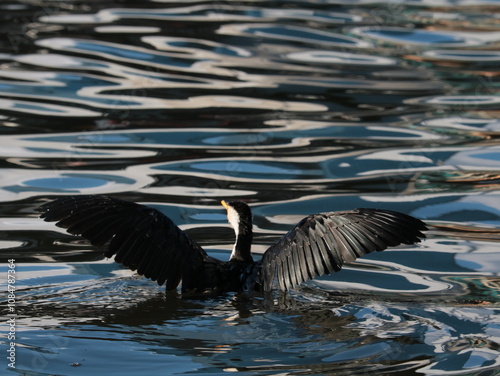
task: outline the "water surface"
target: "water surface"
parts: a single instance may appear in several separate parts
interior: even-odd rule
[[[500,365],[500,251],[500,168],[498,72],[500,38],[498,1],[370,1],[303,0],[291,1],[161,1],[37,2],[5,1],[0,4],[0,169],[0,238],[2,289],[7,292],[8,259],[15,260],[16,369],[2,364],[2,373],[16,375],[107,375],[220,374],[243,371],[257,375],[359,375],[363,374],[496,375]],[[109,260],[88,243],[38,219],[36,208],[47,200],[70,194],[105,194],[154,206],[169,216],[214,256],[228,260],[234,238],[219,200],[246,200],[254,211],[256,257],[308,213],[372,206],[399,211],[424,219],[432,229],[423,243],[369,255],[335,274],[310,281],[286,295],[276,293],[271,300],[235,294],[195,301],[171,294]],[[8,323],[3,322],[2,344],[9,347]]]

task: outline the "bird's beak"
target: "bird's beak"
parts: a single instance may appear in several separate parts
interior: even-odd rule
[[[223,207],[227,210],[228,210],[228,205],[226,201],[222,200],[221,203]]]

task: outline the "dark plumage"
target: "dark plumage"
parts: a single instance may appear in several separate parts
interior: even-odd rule
[[[41,218],[67,230],[70,234],[79,235],[89,240],[91,244],[103,248],[105,257],[115,256],[115,261],[160,284],[166,283],[167,290],[176,289],[182,280],[182,291],[213,292],[240,291],[271,291],[276,278],[281,290],[285,291],[309,279],[340,270],[344,264],[373,251],[382,251],[388,247],[419,242],[421,238],[425,238],[421,231],[428,230],[423,222],[410,216],[388,210],[364,209],[323,213],[307,216],[265,252],[261,260],[254,262],[250,251],[252,239],[252,216],[250,208],[244,202],[221,202],[227,211],[228,219],[236,234],[236,241],[229,261],[225,262],[211,257],[193,240],[162,213],[150,207],[105,196],[93,195],[80,195],[60,198],[41,206]]]

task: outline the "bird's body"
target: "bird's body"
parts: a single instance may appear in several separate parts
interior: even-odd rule
[[[271,291],[277,278],[281,290],[285,291],[311,278],[340,270],[344,263],[351,262],[365,254],[401,244],[413,244],[426,236],[420,233],[426,229],[423,222],[410,216],[392,211],[375,209],[357,209],[349,211],[321,213],[307,216],[265,252],[260,260],[254,261],[251,254],[252,230],[252,214],[248,205],[238,201],[221,203],[226,209],[229,222],[235,231],[236,239],[229,261],[225,262],[210,256],[201,247],[166,216],[154,208],[106,196],[94,195],[66,196],[41,206],[42,218],[46,221],[53,221],[71,234],[80,235],[89,240],[91,244],[103,248],[105,257],[115,256],[115,261],[160,284],[166,284],[166,290],[176,289],[182,281],[182,291],[221,293],[232,291]]]

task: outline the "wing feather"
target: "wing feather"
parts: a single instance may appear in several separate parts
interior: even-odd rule
[[[338,227],[330,229],[337,241],[333,244],[334,248],[336,244],[338,244],[340,256],[339,261],[341,267],[344,262],[351,262],[355,260],[357,256],[353,249],[352,249],[348,239],[347,240],[340,226],[340,229],[340,231]]]
[[[386,244],[380,238],[377,231],[373,231],[369,226],[362,226],[353,221],[352,226],[355,231],[364,237],[365,245],[366,243],[367,248],[372,248],[376,251],[380,251],[386,248]]]
[[[301,251],[296,253],[298,253],[299,262],[301,267],[299,269],[298,267],[299,276],[299,280],[309,279],[308,278],[308,267],[304,249],[301,249]]]
[[[285,291],[289,289],[290,285],[289,276],[289,271],[287,263],[287,258],[285,258],[281,260],[281,261],[278,265],[278,277],[280,285],[280,288]]]
[[[56,225],[66,229],[70,234],[79,235],[89,240],[91,244],[100,247],[105,247],[103,254],[107,257],[115,256],[116,261],[161,285],[167,282],[167,288],[171,289],[177,287],[183,277],[187,277],[186,273],[194,274],[199,272],[208,256],[202,248],[174,224],[170,219],[154,208],[105,196],[95,195],[80,195],[60,198],[45,204],[39,208],[42,213],[41,218],[49,222],[57,222]],[[196,275],[189,278],[196,279]]]
[[[288,233],[266,251],[261,259],[261,283],[265,291],[271,291],[276,274],[277,275],[280,289],[285,291],[311,278],[340,270],[344,263],[352,262],[359,257],[375,251],[383,251],[388,247],[403,244],[414,244],[426,236],[421,232],[427,230],[423,222],[408,215],[387,210],[367,209],[362,208],[349,211],[333,212],[311,215],[303,219]]]
[[[304,253],[304,257],[306,261],[307,269],[307,277],[309,277],[305,279],[314,278],[317,274],[314,259],[314,255],[316,250],[313,248],[309,251],[308,247],[306,247],[305,246]],[[321,247],[318,247],[318,251],[319,249]],[[303,243],[305,244],[307,245],[307,243]]]
[[[334,271],[339,271],[342,265],[338,263],[341,258],[339,248],[335,246],[338,242],[333,233],[323,226],[318,228],[320,228],[322,232],[320,235],[321,242],[319,242],[320,249],[324,249],[324,252],[327,252],[330,258],[332,265]],[[323,223],[323,218],[321,220]]]
[[[292,285],[293,286],[299,283],[301,282],[299,282],[302,278],[300,274],[301,274],[301,267],[299,259],[299,254],[301,250],[297,248],[297,252],[293,252],[289,261],[291,261],[293,265],[297,265],[299,267],[289,269],[290,277],[292,278],[290,278]]]

